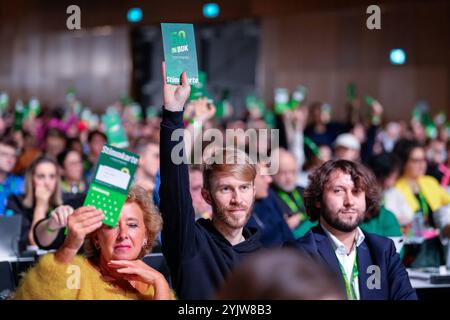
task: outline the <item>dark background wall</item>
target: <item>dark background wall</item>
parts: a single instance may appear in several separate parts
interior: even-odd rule
[[[212,91],[219,92],[222,85],[233,85],[226,82],[237,77],[244,82],[245,90],[255,89],[271,103],[274,87],[283,86],[293,89],[298,83],[308,86],[311,100],[321,99],[331,103],[339,115],[345,100],[345,88],[348,82],[354,81],[359,91],[377,97],[386,107],[386,113],[389,119],[407,118],[412,107],[418,99],[428,99],[433,110],[450,110],[450,5],[448,1],[368,1],[234,0],[218,1],[222,10],[219,19],[209,20],[202,17],[201,8],[205,1],[57,1],[18,0],[0,2],[0,90],[7,90],[13,98],[37,95],[46,103],[52,105],[62,101],[66,87],[74,84],[81,99],[94,108],[101,109],[126,92],[152,94],[152,103],[159,104],[157,77],[159,71],[158,31],[151,42],[136,44],[136,34],[159,29],[159,22],[193,22],[200,33],[199,54],[200,68],[206,68],[210,75]],[[79,4],[82,12],[82,31],[67,31],[65,27],[67,16],[66,9],[69,4]],[[366,7],[370,4],[379,4],[382,11],[382,30],[371,31],[366,28]],[[396,47],[405,48],[408,62],[402,66],[389,65],[389,50]],[[144,20],[135,27],[126,22],[126,11],[133,6],[140,6],[144,13]],[[136,45],[142,45],[142,52],[152,50],[153,55],[139,58],[148,60],[149,69],[138,71],[140,61],[136,61]],[[253,35],[242,34],[246,24],[252,25]],[[140,83],[136,79],[136,71],[142,72],[144,76]],[[240,38],[233,47],[233,38]]]

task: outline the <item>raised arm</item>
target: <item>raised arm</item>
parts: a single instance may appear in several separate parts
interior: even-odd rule
[[[164,62],[162,67],[163,79],[163,106],[160,141],[160,172],[161,182],[159,191],[160,199],[160,208],[164,223],[162,234],[162,246],[163,252],[173,273],[179,264],[181,257],[189,253],[194,244],[195,215],[189,189],[189,183],[188,168],[186,162],[174,158],[182,156],[184,161],[186,154],[180,149],[184,146],[183,133],[183,107],[189,96],[190,90],[186,73],[183,72],[181,78],[181,85],[171,85],[166,83],[165,68]],[[180,133],[175,138],[176,132]]]

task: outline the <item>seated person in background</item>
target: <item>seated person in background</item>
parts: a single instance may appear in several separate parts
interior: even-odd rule
[[[377,212],[373,212],[373,215],[366,214],[364,221],[360,226],[363,231],[376,234],[387,237],[401,237],[402,234],[400,225],[395,215],[384,206],[384,200],[382,200],[380,210]],[[396,180],[398,176],[399,166],[395,157],[391,154],[384,154],[386,153],[371,157],[369,163],[369,167],[373,172],[376,178],[378,185],[383,193],[382,194],[382,199],[384,196],[384,191],[394,186]]]
[[[61,170],[61,177],[62,175],[61,186],[62,192],[75,195],[87,192],[87,186],[84,180],[83,175],[83,167],[82,156],[78,151],[74,150],[70,150],[66,149],[57,156],[57,160]]]
[[[159,143],[153,140],[147,139],[142,139],[137,142],[135,149],[135,153],[140,156],[139,165],[136,171],[134,179],[134,183],[141,186],[149,192],[153,192],[155,188],[155,178],[159,168]]]
[[[41,149],[37,147],[38,143],[37,143],[35,134],[30,133],[28,130],[22,129],[23,130],[14,132],[13,138],[16,142],[17,146],[16,152],[18,156],[15,166],[13,170],[13,173],[20,176],[24,175],[27,169],[32,162],[34,160],[42,154]]]
[[[7,214],[6,211],[7,200],[10,195],[17,195],[23,193],[24,189],[24,181],[23,177],[17,176],[11,173],[15,165],[17,158],[17,144],[12,137],[5,136],[0,139],[0,215]]]
[[[273,161],[278,161],[278,172],[273,177],[272,189],[279,199],[282,204],[282,208],[286,222],[296,238],[303,236],[314,224],[311,223],[306,215],[302,197],[303,195],[303,188],[296,186],[296,180],[298,167],[294,155],[283,148],[279,148],[272,152],[272,157]]]
[[[94,173],[95,167],[103,147],[107,142],[107,138],[105,134],[98,130],[94,130],[89,132],[88,137],[88,149],[89,149],[87,161],[84,164],[84,171],[86,179],[88,183],[90,182]]]
[[[44,147],[44,154],[55,159],[58,155],[59,154],[66,149],[67,141],[66,137],[64,133],[58,129],[54,128],[48,128],[45,134]]]
[[[339,286],[338,279],[327,268],[303,255],[295,250],[284,248],[285,249],[265,250],[254,254],[248,258],[230,274],[225,283],[221,288],[216,295],[216,299],[235,300],[341,300],[345,299],[345,293]]]
[[[260,229],[260,241],[264,247],[276,247],[281,246],[284,242],[294,240],[293,234],[286,222],[283,215],[282,205],[279,200],[277,195],[269,188],[273,178],[267,174],[267,164],[265,163],[259,162],[257,166],[257,174],[255,178],[255,201],[252,214],[247,224],[247,227],[254,227]]]
[[[439,166],[439,170],[442,174],[441,184],[444,189],[448,192],[450,192],[450,140],[448,140],[446,144],[446,158],[444,162],[440,165]]]
[[[353,134],[349,133],[345,133],[338,136],[334,144],[334,152],[335,158],[339,160],[360,161],[360,152],[361,146],[358,140]]]
[[[309,184],[309,175],[312,173],[325,162],[332,159],[332,152],[330,147],[326,145],[321,145],[317,146],[311,142],[311,143],[305,150],[306,161],[303,167],[303,171],[299,172],[297,178],[296,182],[299,187],[306,188]]]
[[[206,202],[202,195],[201,191],[203,187],[203,175],[201,167],[198,165],[189,165],[189,176],[190,192],[192,200],[192,204],[195,212],[195,218],[196,220],[200,218],[210,219],[212,214],[212,209],[210,205]]]
[[[90,206],[80,208],[70,215],[68,221],[68,235],[62,247],[55,252],[41,257],[37,265],[32,268],[25,276],[14,295],[14,299],[151,299],[171,299],[171,294],[169,286],[163,275],[140,260],[152,247],[156,234],[160,231],[162,224],[162,218],[150,201],[150,195],[141,187],[133,186],[128,193],[126,202],[121,211],[118,223],[114,228],[101,224],[104,217],[102,211]],[[86,257],[75,255],[84,243],[85,247]],[[78,273],[67,272],[75,267],[79,269]],[[80,278],[76,279],[73,274],[78,274]]]
[[[334,122],[330,122],[331,113],[331,109],[327,105],[320,102],[315,102],[311,104],[309,109],[310,123],[306,127],[304,132],[305,136],[309,137],[312,141],[318,145],[327,145],[331,146],[339,134],[346,132],[350,129],[350,125],[348,124]]]
[[[445,142],[438,139],[428,139],[425,148],[426,157],[427,161],[427,167],[426,174],[433,177],[441,182],[445,172],[442,167],[446,159],[446,147]]]
[[[401,176],[396,183],[394,190],[385,194],[385,202],[386,208],[390,210],[395,214],[403,229],[403,233],[409,238],[421,244],[417,253],[412,254],[408,260],[412,267],[433,266],[438,266],[444,263],[443,258],[442,244],[438,236],[440,234],[445,237],[450,237],[450,225],[444,226],[439,230],[436,225],[434,219],[435,214],[443,207],[450,204],[450,195],[441,186],[435,178],[425,175],[426,169],[426,161],[424,149],[420,143],[415,140],[408,140],[404,139],[397,142],[393,152],[399,157],[401,165]]]
[[[29,245],[35,246],[36,244],[33,235],[33,229],[37,222],[46,218],[49,213],[57,207],[65,203],[67,200],[63,195],[61,191],[59,170],[56,161],[47,156],[41,156],[34,160],[28,169],[25,176],[25,194],[20,196],[12,195],[8,198],[7,205],[7,209],[11,210],[16,214],[22,214],[22,230],[20,242],[20,249],[23,250]]]
[[[379,210],[379,191],[377,187],[375,178],[371,172],[359,163],[345,160],[327,161],[311,176],[311,185],[305,190],[304,197],[306,211],[312,220],[319,220],[320,224],[312,229],[303,237],[294,241],[291,245],[324,263],[341,279],[340,284],[345,289],[348,300],[392,300],[417,299],[415,291],[411,286],[407,272],[400,259],[392,240],[384,237],[364,232],[358,227],[366,215]],[[375,273],[377,282],[372,280]],[[377,266],[375,272],[373,266]]]

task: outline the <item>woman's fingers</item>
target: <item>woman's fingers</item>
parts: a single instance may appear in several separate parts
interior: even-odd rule
[[[84,214],[87,212],[94,211],[96,210],[96,208],[92,206],[84,206],[86,207],[77,208],[79,209],[75,210],[74,215],[76,216]]]
[[[95,209],[93,210],[84,212],[76,216],[76,220],[82,222],[89,219],[103,215],[102,211],[100,210]],[[75,216],[74,217],[75,219]]]
[[[133,274],[137,275],[139,271],[137,268],[133,267],[127,267],[123,268],[122,266],[122,268],[115,270],[119,273]]]
[[[102,221],[104,218],[103,212],[102,214],[101,212],[94,215],[84,219],[85,220],[80,221],[80,226],[85,228]]]
[[[122,274],[122,278],[125,280],[130,281],[138,281],[143,282],[141,277],[133,274]]]
[[[103,224],[102,221],[99,221],[99,222],[92,224],[89,226],[84,228],[84,230],[83,230],[85,235],[89,234],[89,233],[93,232],[101,227],[102,227]]]
[[[60,226],[60,221],[59,212],[56,210],[52,212],[51,217],[51,218],[56,226]]]
[[[62,216],[61,222],[61,226],[66,226],[67,224],[68,216],[71,214],[67,211],[63,213]]]

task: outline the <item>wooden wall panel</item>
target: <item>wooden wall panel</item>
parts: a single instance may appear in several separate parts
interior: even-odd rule
[[[261,60],[259,65],[258,76],[260,87],[266,100],[273,101],[273,89],[279,86],[292,90],[299,84],[306,85],[310,90],[310,100],[321,100],[331,103],[338,118],[343,118],[347,84],[352,81],[356,83],[358,91],[363,94],[369,94],[379,99],[386,107],[386,115],[388,119],[407,118],[416,101],[423,98],[429,101],[434,112],[445,110],[450,117],[450,26],[449,3],[437,2],[427,4],[419,2],[409,6],[390,4],[382,5],[382,30],[372,31],[366,28],[366,16],[364,7],[343,8],[332,10],[267,16],[262,18]],[[389,50],[397,47],[405,48],[407,55],[407,63],[402,66],[394,66],[389,63]]]
[[[128,92],[130,87],[131,61],[129,43],[129,32],[127,27],[102,27],[75,32],[71,31],[21,32],[12,38],[8,33],[0,33],[0,41],[6,41],[10,44],[9,49],[0,51],[2,61],[8,61],[1,65],[0,90],[5,90],[10,93],[12,100],[19,98],[26,99],[34,95],[38,96],[43,103],[51,107],[63,102],[66,89],[70,86],[74,86],[81,100],[87,105],[97,110],[105,108],[118,99],[120,95]]]

